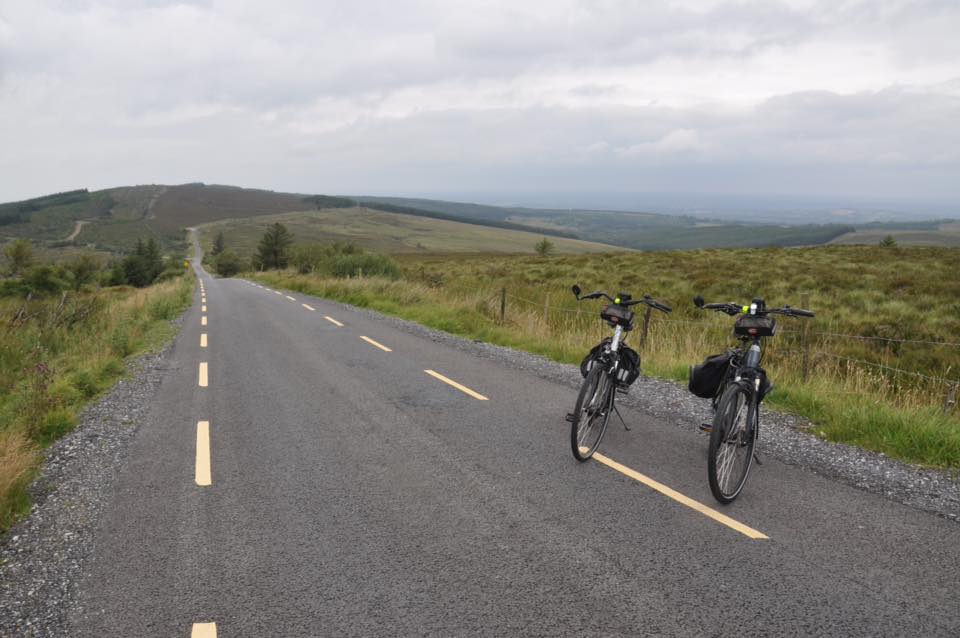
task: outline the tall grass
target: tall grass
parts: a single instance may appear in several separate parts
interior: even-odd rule
[[[37,469],[42,449],[73,428],[79,411],[92,399],[110,388],[125,371],[124,358],[156,349],[174,335],[174,328],[170,320],[190,304],[193,278],[180,278],[142,289],[121,287],[36,301],[4,300],[0,303],[0,530],[4,530],[30,506],[26,487]]]
[[[378,278],[334,279],[286,272],[256,274],[262,282],[378,310],[459,335],[534,352],[562,362],[575,363],[609,330],[598,319],[599,302],[577,304],[568,289],[575,281],[585,289],[625,290],[637,295],[647,292],[675,306],[670,318],[654,312],[642,354],[645,373],[683,382],[690,365],[731,345],[731,319],[697,310],[690,301],[697,292],[712,300],[743,302],[762,295],[773,305],[800,305],[801,295],[809,295],[811,308],[819,314],[809,327],[811,332],[937,340],[960,341],[960,251],[949,249],[883,249],[847,247],[835,248],[698,251],[543,258],[490,256],[402,258],[406,278],[397,281]],[[778,388],[767,400],[773,406],[808,417],[815,425],[812,433],[830,440],[851,443],[919,464],[960,469],[960,416],[941,411],[945,388],[940,379],[957,377],[960,366],[960,348],[818,336],[811,337],[809,376],[802,378],[800,320],[783,319],[779,336],[769,340],[764,365]],[[932,380],[853,363],[848,358],[921,372]],[[504,324],[499,323],[501,287],[508,291]],[[638,348],[639,334],[633,334],[630,342]]]

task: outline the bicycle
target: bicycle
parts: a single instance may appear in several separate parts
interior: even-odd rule
[[[625,334],[634,328],[634,312],[629,308],[641,303],[665,313],[671,312],[672,308],[647,296],[634,300],[629,294],[619,293],[615,298],[600,290],[581,296],[581,288],[575,284],[571,289],[578,301],[603,298],[611,302],[602,308],[600,316],[614,331],[613,336],[606,338],[591,350],[580,366],[584,380],[579,392],[574,411],[566,416],[571,425],[571,444],[573,455],[578,461],[583,462],[591,458],[601,442],[611,412],[615,411],[626,429],[630,430],[615,406],[616,391],[625,392],[640,374],[640,358],[637,352],[624,345]]]
[[[771,315],[808,318],[816,316],[811,311],[787,306],[779,308],[767,308],[762,298],[755,298],[748,307],[730,303],[704,303],[704,298],[698,295],[693,301],[698,308],[718,311],[738,318],[733,331],[741,344],[725,354],[729,362],[721,377],[712,398],[712,406],[715,412],[712,424],[700,428],[710,432],[708,452],[708,478],[711,491],[718,502],[729,504],[739,496],[746,482],[754,460],[762,464],[754,450],[759,433],[759,404],[773,387],[761,365],[763,354],[763,340],[776,334],[776,321]],[[696,368],[692,371],[690,385],[693,390]]]

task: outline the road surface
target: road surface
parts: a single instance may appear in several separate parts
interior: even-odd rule
[[[301,294],[273,291],[243,280],[214,278],[196,267],[202,285],[171,353],[171,370],[138,434],[99,529],[92,569],[79,588],[86,612],[71,619],[75,636],[97,636],[700,635],[959,635],[960,622],[960,526],[768,458],[735,504],[722,509],[710,496],[705,477],[705,438],[627,408],[632,433],[612,424],[601,449],[609,462],[576,463],[569,452],[567,413],[576,392],[530,373],[399,329],[391,322]]]

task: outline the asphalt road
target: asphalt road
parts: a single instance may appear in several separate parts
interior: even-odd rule
[[[716,505],[705,482],[705,436],[669,426],[636,411],[624,410],[632,433],[612,423],[601,451],[625,471],[594,461],[579,465],[570,455],[565,415],[576,398],[570,388],[404,331],[371,316],[300,294],[271,291],[241,280],[218,280],[199,270],[206,302],[199,291],[171,354],[171,370],[139,432],[99,530],[91,571],[79,588],[85,611],[70,619],[76,636],[607,635],[960,635],[960,526],[770,459],[753,474],[744,495],[730,507]],[[677,492],[667,495],[628,475],[632,469]],[[430,369],[486,398],[481,400],[425,372]],[[731,526],[709,516],[714,509],[732,518]],[[684,495],[706,507],[698,509],[676,500]]]

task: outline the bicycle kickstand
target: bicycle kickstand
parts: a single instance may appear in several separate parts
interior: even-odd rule
[[[617,415],[620,419],[622,424],[626,431],[631,431],[631,429],[626,423],[618,409],[616,405],[614,404],[613,408]]]
[[[763,465],[763,464],[759,456],[758,452],[754,451],[753,456],[758,465]]]

